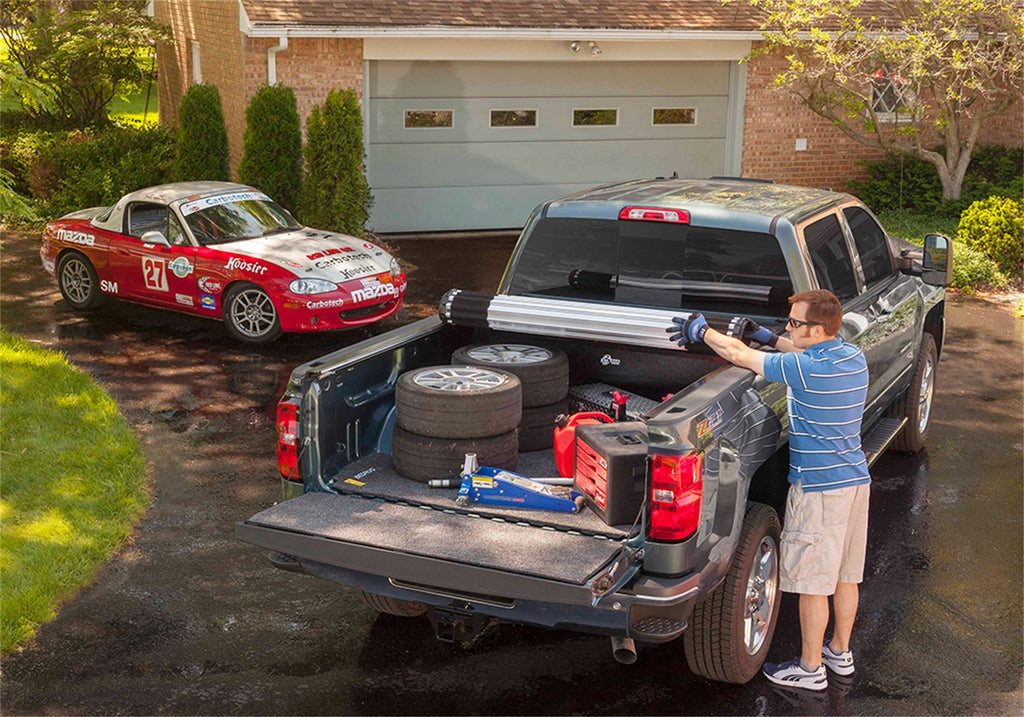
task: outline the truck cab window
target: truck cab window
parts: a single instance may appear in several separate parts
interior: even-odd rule
[[[803,234],[821,288],[829,289],[841,301],[851,298],[857,294],[857,290],[852,260],[837,216],[830,214],[804,227]]]
[[[894,273],[894,269],[885,232],[867,211],[860,207],[855,206],[843,208],[844,214],[851,231],[860,258],[866,285],[889,277]]]

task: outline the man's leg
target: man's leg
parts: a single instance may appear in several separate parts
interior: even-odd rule
[[[833,598],[834,618],[834,631],[831,640],[832,649],[836,652],[844,652],[850,649],[849,643],[858,607],[859,595],[859,587],[857,583],[838,582]],[[808,648],[805,643],[804,650]]]
[[[829,617],[828,596],[820,595],[801,594],[799,600],[799,611],[802,649],[801,658],[806,667],[816,669],[821,665],[821,652]]]

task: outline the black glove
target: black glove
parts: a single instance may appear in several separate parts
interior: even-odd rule
[[[750,341],[754,341],[762,345],[766,345],[774,348],[778,342],[778,337],[766,328],[749,319],[745,319],[742,328],[742,338]]]
[[[672,335],[668,339],[681,346],[687,343],[692,343],[703,342],[704,336],[709,327],[704,315],[699,313],[690,316],[689,318],[675,317],[672,320],[673,324],[665,330]]]

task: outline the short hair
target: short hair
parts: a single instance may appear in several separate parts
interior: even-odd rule
[[[832,336],[838,335],[842,320],[843,312],[840,302],[832,292],[824,289],[817,289],[800,292],[789,297],[789,305],[799,302],[808,304],[806,319],[820,324],[827,335]]]

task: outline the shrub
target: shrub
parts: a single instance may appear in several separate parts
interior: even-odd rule
[[[983,252],[996,263],[1003,272],[1011,276],[1018,277],[1024,274],[1024,199],[1014,199],[994,196],[974,203],[963,212],[958,229],[958,238],[963,242]]]
[[[979,250],[963,242],[954,242],[954,258],[953,271],[950,280],[951,287],[968,292],[983,289],[1001,290],[1008,288],[1008,280],[999,269],[995,262]]]
[[[869,177],[865,182],[854,180],[849,182],[850,190],[859,196],[875,213],[900,209],[917,213],[956,217],[973,202],[995,195],[1024,196],[1024,149],[994,145],[978,145],[974,151],[962,187],[961,200],[943,201],[941,185],[935,167],[928,162],[908,156],[884,160],[866,160],[860,163],[867,169]]]
[[[176,181],[205,180],[230,181],[228,140],[224,122],[219,92],[215,86],[206,84],[196,84],[189,88],[182,99],[179,111],[179,124],[177,154],[173,175]]]
[[[174,137],[171,131],[154,126],[142,129],[114,125],[99,131],[86,130],[22,133],[7,146],[15,188],[29,194],[40,203],[40,213],[47,219],[86,207],[108,205],[129,191],[168,181],[174,157]]]
[[[323,106],[314,107],[307,121],[307,140],[305,149],[306,173],[300,208],[300,219],[307,225],[362,237],[372,204],[372,196],[363,172],[363,148],[361,112],[355,93],[351,90],[335,90],[329,94]]]
[[[291,88],[279,85],[262,87],[253,97],[246,111],[246,128],[243,138],[243,154],[239,170],[240,181],[260,189],[288,210],[294,212],[297,208],[302,176],[302,143],[300,122],[294,93]]]

